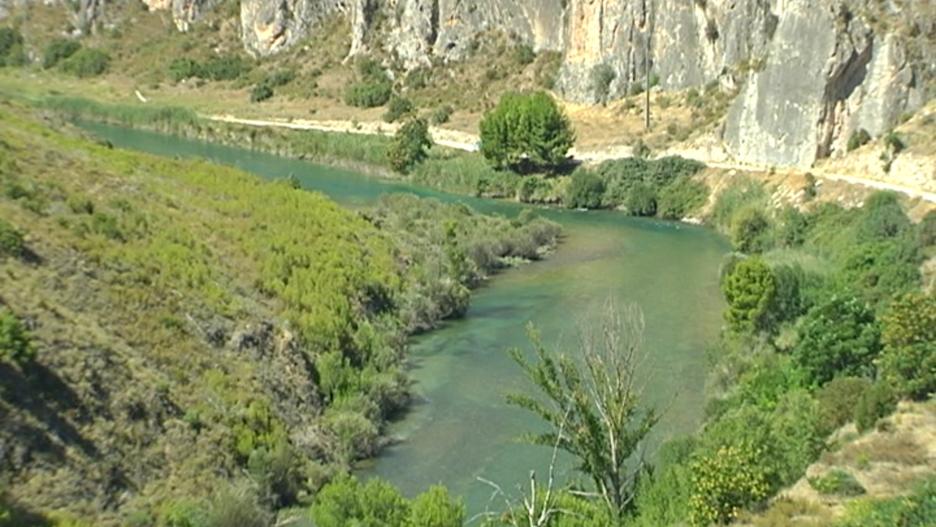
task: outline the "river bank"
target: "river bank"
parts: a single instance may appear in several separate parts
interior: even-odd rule
[[[610,211],[581,212],[561,209],[534,209],[547,219],[561,223],[565,236],[557,250],[543,261],[494,276],[474,294],[466,314],[412,340],[408,358],[414,403],[402,419],[391,424],[387,432],[401,441],[388,446],[361,473],[386,478],[412,495],[440,481],[465,498],[472,512],[484,510],[491,490],[475,479],[480,475],[511,488],[526,481],[530,469],[542,470],[548,463],[549,451],[520,444],[515,439],[536,425],[536,420],[504,402],[504,391],[524,388],[522,374],[510,361],[506,348],[527,346],[524,327],[531,322],[541,329],[545,340],[572,351],[579,325],[585,321],[594,302],[610,295],[641,306],[647,319],[647,350],[649,357],[643,374],[654,380],[647,392],[647,402],[669,408],[666,419],[652,438],[652,446],[672,436],[694,432],[700,421],[705,373],[703,345],[718,333],[721,305],[717,271],[728,248],[723,238],[711,230],[669,222],[632,218]],[[101,137],[120,147],[140,149],[160,155],[200,156],[260,174],[293,173],[304,187],[324,192],[342,204],[361,207],[387,192],[405,192],[466,205],[478,211],[516,217],[526,208],[520,204],[446,194],[398,181],[367,177],[343,171],[317,168],[300,161],[274,158],[265,154],[115,127]],[[574,477],[572,470],[562,470],[561,479]]]

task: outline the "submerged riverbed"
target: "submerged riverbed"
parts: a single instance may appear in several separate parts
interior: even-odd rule
[[[504,393],[531,388],[506,353],[507,348],[527,345],[526,324],[536,324],[547,346],[574,352],[578,328],[592,308],[613,296],[618,302],[638,303],[646,318],[645,346],[648,356],[641,377],[646,380],[646,401],[666,411],[650,443],[692,431],[701,422],[705,371],[705,345],[717,335],[722,305],[718,288],[718,267],[729,246],[719,235],[703,228],[675,223],[630,218],[618,213],[541,209],[539,213],[563,225],[566,237],[557,252],[544,261],[501,273],[475,292],[466,317],[412,340],[409,350],[415,400],[411,410],[390,428],[390,434],[402,440],[360,469],[363,475],[380,475],[413,496],[435,482],[444,484],[466,499],[470,516],[486,508],[492,489],[477,478],[494,481],[510,492],[526,482],[532,469],[545,477],[550,449],[517,443],[518,436],[539,426],[535,418],[504,403]],[[296,177],[304,188],[323,192],[339,203],[354,207],[365,206],[386,192],[407,192],[451,202],[462,202],[480,211],[513,216],[525,208],[517,204],[445,194],[396,182],[256,152],[112,126],[86,123],[83,127],[117,146],[168,156],[199,157],[241,168],[266,178]]]

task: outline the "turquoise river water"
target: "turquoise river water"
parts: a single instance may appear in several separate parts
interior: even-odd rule
[[[692,432],[701,420],[705,371],[704,347],[718,334],[721,308],[717,271],[728,245],[719,235],[703,228],[670,222],[630,218],[615,212],[584,212],[544,209],[539,213],[564,225],[563,245],[548,259],[503,272],[475,292],[467,316],[410,341],[410,361],[416,399],[410,411],[390,427],[389,433],[400,440],[359,469],[362,476],[380,475],[411,496],[438,482],[464,497],[471,515],[483,510],[491,498],[491,488],[477,478],[495,481],[510,493],[527,480],[532,469],[545,477],[551,449],[518,443],[517,436],[540,426],[533,416],[505,404],[504,393],[531,388],[506,353],[507,348],[527,345],[525,326],[532,321],[550,346],[573,351],[578,329],[588,311],[608,298],[641,306],[646,319],[645,348],[649,356],[641,371],[647,403],[667,410],[648,448],[669,437]],[[483,212],[514,216],[524,208],[518,204],[445,194],[389,180],[260,153],[159,134],[97,124],[83,124],[88,130],[118,146],[166,156],[199,157],[238,167],[268,179],[295,175],[306,189],[318,191],[347,206],[361,207],[387,192],[407,192],[451,202],[461,202]],[[576,477],[563,467],[561,477]]]

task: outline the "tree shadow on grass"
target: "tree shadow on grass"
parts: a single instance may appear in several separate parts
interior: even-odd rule
[[[33,433],[43,433],[45,443],[29,443],[40,448],[45,444],[50,449],[58,440],[66,445],[77,448],[88,457],[99,458],[101,454],[92,443],[83,437],[79,431],[66,416],[70,413],[85,414],[85,410],[76,393],[57,374],[41,364],[34,362],[24,365],[22,371],[6,363],[0,363],[0,386],[3,386],[2,398],[8,404],[30,414],[46,427],[45,431],[32,430]]]

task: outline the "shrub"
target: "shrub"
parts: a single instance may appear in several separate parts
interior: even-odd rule
[[[73,39],[58,38],[52,41],[45,49],[43,54],[42,65],[44,69],[49,69],[55,66],[64,60],[69,58],[81,49],[81,44]]]
[[[809,201],[813,199],[817,196],[818,190],[817,185],[817,181],[815,177],[812,173],[805,173],[805,183],[803,188],[803,192],[805,200]]]
[[[602,197],[605,191],[605,185],[602,179],[593,172],[589,170],[580,168],[573,173],[564,198],[565,205],[569,208],[599,208],[602,204]]]
[[[550,90],[554,88],[562,62],[562,54],[555,51],[545,51],[540,54],[536,63],[534,77],[536,85],[540,88]]]
[[[844,376],[835,378],[825,385],[817,392],[817,398],[819,405],[820,431],[822,435],[828,435],[854,418],[855,409],[863,396],[871,387],[872,382],[865,378]]]
[[[262,82],[274,88],[284,86],[295,80],[296,74],[294,70],[290,69],[281,69],[269,74],[268,74]]]
[[[186,79],[200,76],[201,72],[201,68],[197,62],[189,58],[181,57],[173,59],[168,68],[170,78],[175,82],[179,82]]]
[[[21,257],[25,250],[25,245],[22,233],[9,223],[0,217],[0,256]]]
[[[513,58],[516,63],[521,66],[525,66],[534,62],[536,58],[536,54],[531,46],[527,44],[521,44],[514,48],[513,54]]]
[[[728,304],[725,314],[725,318],[731,330],[738,333],[749,333],[770,329],[770,314],[776,300],[777,288],[776,278],[772,270],[760,257],[745,258],[737,263],[723,281],[722,290]]]
[[[768,238],[770,223],[764,212],[759,208],[749,207],[741,210],[733,217],[731,225],[731,238],[732,244],[736,250],[746,253],[759,253],[766,249],[769,244]]]
[[[936,391],[936,298],[931,294],[915,292],[906,294],[894,300],[882,318],[883,327],[882,338],[884,349],[879,359],[879,368],[881,377],[892,386],[899,395],[920,399],[924,399]]]
[[[496,168],[517,167],[524,163],[548,169],[554,169],[565,163],[567,153],[575,140],[569,119],[550,96],[543,92],[521,93],[510,92],[503,95],[495,109],[485,114],[480,125],[481,153]]]
[[[459,500],[454,500],[444,486],[434,485],[413,500],[409,518],[404,527],[463,527],[465,520],[465,505]]]
[[[67,200],[67,205],[72,212],[76,214],[93,214],[94,210],[94,203],[89,198],[77,195],[71,195]]]
[[[903,139],[894,131],[889,131],[884,137],[884,143],[887,148],[894,154],[900,153],[902,151],[907,147]]]
[[[269,99],[273,97],[274,91],[272,87],[265,83],[261,83],[256,85],[255,85],[250,94],[250,101],[254,103],[261,102]]]
[[[847,144],[847,151],[850,152],[857,149],[871,141],[871,137],[867,130],[862,128],[854,131],[849,138]]]
[[[602,104],[606,103],[610,95],[610,86],[616,77],[616,72],[609,64],[602,63],[594,66],[591,71],[590,75],[591,85],[594,95],[595,100]]]
[[[403,117],[412,113],[414,109],[413,102],[403,96],[394,95],[390,98],[387,110],[383,115],[383,119],[385,122],[392,123],[397,121]]]
[[[639,183],[633,187],[628,195],[625,205],[629,214],[636,216],[654,216],[657,211],[657,198],[654,189],[649,185],[645,183]]]
[[[211,501],[204,519],[203,527],[267,527],[273,524],[271,516],[262,506],[256,493],[247,484],[240,484],[226,489],[220,493]]]
[[[310,515],[317,527],[345,527],[350,525],[373,526],[383,525],[404,526],[409,514],[409,505],[397,489],[378,479],[372,479],[362,484],[352,477],[341,476],[322,488],[316,496],[315,501],[310,509]]]
[[[204,525],[206,513],[203,506],[191,501],[184,500],[165,503],[160,509],[157,518],[157,527],[200,527]]]
[[[880,350],[880,331],[873,312],[867,305],[855,298],[844,296],[833,296],[830,300],[811,309],[805,316],[798,329],[798,342],[793,351],[793,359],[803,372],[806,382],[819,387],[839,375],[869,377],[874,373],[873,363]]]
[[[357,63],[358,79],[346,89],[344,97],[345,103],[351,106],[365,108],[377,107],[386,104],[392,95],[392,83],[378,62],[372,59],[364,58]]]
[[[690,465],[691,469],[692,492],[689,501],[689,520],[691,525],[701,527],[717,524],[726,524],[735,519],[743,508],[762,501],[768,496],[769,486],[767,479],[761,467],[761,457],[763,453],[759,447],[743,444],[736,446],[725,446],[709,454],[697,455]]]
[[[833,495],[849,497],[861,495],[866,492],[863,486],[855,479],[853,475],[844,470],[836,468],[829,471],[821,476],[808,479],[810,486],[822,495]]]
[[[854,417],[857,429],[861,432],[868,430],[874,426],[878,420],[892,413],[896,408],[897,399],[889,385],[884,382],[877,382],[863,394],[856,407]]]
[[[705,204],[709,193],[708,187],[703,182],[691,180],[687,175],[676,179],[662,188],[658,197],[658,216],[668,219],[683,219]]]
[[[351,106],[362,108],[369,108],[381,106],[387,103],[391,96],[392,92],[392,85],[389,81],[371,82],[364,81],[355,83],[348,87],[345,93],[345,103]]]
[[[904,212],[900,204],[898,196],[892,192],[875,192],[866,201],[862,208],[857,227],[857,242],[888,241],[912,231],[912,223]]]
[[[427,151],[432,145],[427,123],[424,119],[415,118],[410,120],[400,128],[394,136],[394,140],[387,152],[389,163],[394,170],[401,173],[406,173],[414,166],[422,162],[428,156]]]
[[[805,242],[809,224],[808,217],[792,206],[787,206],[779,213],[779,221],[775,230],[776,242],[783,247],[793,248],[801,246]]]
[[[936,513],[936,478],[930,477],[919,484],[910,495],[883,499],[861,499],[852,501],[847,504],[843,520],[836,524],[837,527],[931,527]]]
[[[17,66],[25,64],[27,59],[24,49],[24,40],[21,33],[13,28],[5,27],[0,28],[0,67],[7,66]]]
[[[437,125],[441,125],[447,123],[450,119],[451,115],[453,114],[454,110],[451,105],[443,105],[436,109],[431,116],[431,120],[432,124]]]
[[[251,70],[251,66],[248,61],[237,55],[225,55],[212,57],[198,68],[198,76],[205,79],[215,81],[236,80]]]
[[[80,78],[85,78],[98,76],[106,72],[110,63],[110,56],[105,52],[97,49],[87,48],[82,48],[76,52],[62,64],[62,70]]]
[[[31,336],[19,319],[8,308],[0,308],[0,360],[7,361],[17,364],[24,364],[32,360],[35,356],[35,349],[33,345]]]
[[[932,210],[926,214],[918,226],[918,235],[919,245],[922,247],[928,247],[936,245],[936,210]]]

